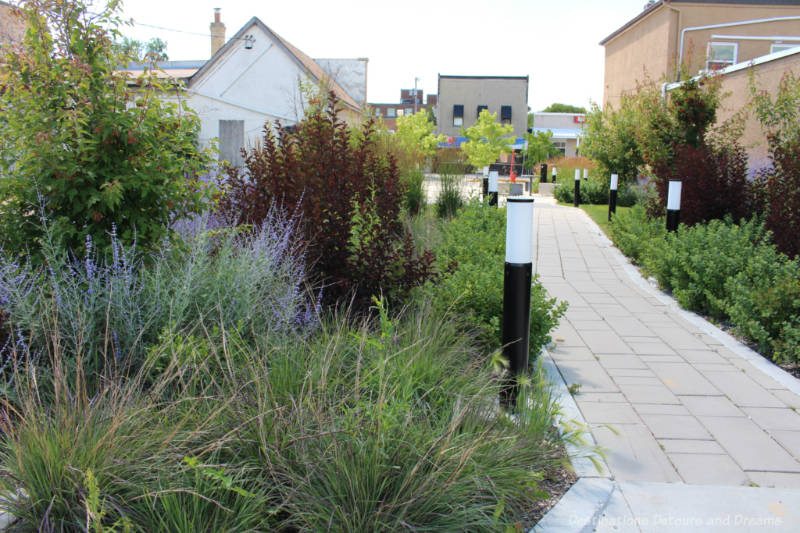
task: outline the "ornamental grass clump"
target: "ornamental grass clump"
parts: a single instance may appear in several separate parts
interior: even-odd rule
[[[218,330],[201,322],[162,341],[137,373],[108,376],[91,396],[84,383],[57,370],[46,376],[29,367],[19,367],[20,398],[6,414],[0,445],[0,489],[14,496],[1,505],[15,516],[17,530],[80,531],[101,528],[111,531],[237,531],[270,530],[300,531],[459,530],[490,531],[522,526],[526,509],[546,494],[537,485],[560,463],[559,438],[553,427],[557,407],[539,371],[524,383],[517,421],[510,420],[496,406],[502,379],[492,355],[483,355],[451,319],[423,306],[390,317],[381,301],[376,301],[375,320],[357,322],[349,315],[329,317],[309,336],[286,336],[272,330],[249,341],[237,330]],[[56,391],[43,396],[39,389]]]

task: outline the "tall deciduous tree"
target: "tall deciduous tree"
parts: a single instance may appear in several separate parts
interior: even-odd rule
[[[526,134],[527,146],[525,154],[526,158],[525,165],[526,169],[533,168],[534,165],[547,160],[561,153],[552,141],[553,132],[549,130],[545,132],[541,131]]]
[[[393,137],[398,148],[397,155],[398,163],[403,171],[412,170],[408,167],[418,167],[435,153],[438,143],[444,141],[445,135],[434,135],[435,125],[430,119],[428,112],[423,109],[414,114],[397,117],[397,130]]]
[[[211,163],[211,152],[198,148],[199,118],[184,107],[164,102],[163,95],[170,88],[149,72],[134,81],[115,70],[134,58],[121,54],[114,41],[119,38],[118,0],[111,0],[95,15],[84,0],[27,0],[21,8],[28,27],[22,45],[4,48],[0,62],[0,193],[4,203],[0,211],[0,238],[5,249],[34,251],[42,234],[43,217],[61,243],[80,255],[89,236],[98,248],[109,246],[112,231],[127,244],[136,240],[141,249],[156,245],[170,233],[170,221],[202,208],[208,195],[197,177]]]
[[[510,149],[510,144],[512,140],[509,136],[513,131],[513,125],[501,125],[496,120],[496,114],[484,109],[480,114],[475,124],[467,129],[465,133],[468,141],[462,145],[462,149],[467,156],[470,164],[476,167],[483,167],[494,163],[501,153],[508,153]]]

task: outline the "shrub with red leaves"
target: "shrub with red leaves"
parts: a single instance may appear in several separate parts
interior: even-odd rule
[[[353,295],[358,310],[367,310],[373,295],[383,294],[391,301],[401,300],[412,287],[424,283],[433,273],[433,254],[428,251],[418,255],[399,217],[404,196],[400,186],[399,173],[394,160],[381,154],[374,143],[374,125],[371,118],[356,135],[337,116],[337,100],[331,92],[328,103],[313,110],[296,127],[273,130],[270,124],[265,125],[263,139],[256,147],[244,151],[245,161],[242,169],[228,168],[228,193],[220,200],[220,211],[231,221],[238,224],[260,224],[273,202],[279,202],[287,209],[302,213],[304,237],[312,267],[325,285],[324,297],[326,304],[333,304]]]
[[[800,141],[795,140],[780,142],[776,136],[768,136],[770,148],[771,168],[766,169],[760,177],[763,182],[767,206],[767,213],[766,224],[773,234],[773,240],[781,252],[792,257],[800,256]]]
[[[692,225],[700,222],[723,218],[729,214],[735,219],[749,218],[754,212],[751,186],[747,178],[747,155],[740,145],[711,146],[703,143],[696,147],[686,144],[679,144],[673,148],[675,156],[674,160],[653,169],[658,178],[655,183],[659,195],[649,209],[651,216],[662,216],[666,207],[668,180],[682,180],[681,207],[681,223]]]

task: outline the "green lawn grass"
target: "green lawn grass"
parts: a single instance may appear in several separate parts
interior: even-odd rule
[[[599,205],[585,204],[580,206],[600,227],[603,232],[611,239],[608,217],[608,205]],[[618,205],[615,212],[619,213],[632,209],[629,207],[619,207]]]

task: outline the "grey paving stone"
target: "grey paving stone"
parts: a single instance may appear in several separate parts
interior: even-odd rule
[[[725,394],[737,405],[741,407],[783,407],[782,403],[764,388],[759,385],[743,372],[702,372],[711,381],[714,386]]]
[[[731,458],[725,455],[689,454],[682,453],[678,454],[668,454],[668,456],[685,482],[691,484],[718,485],[748,485],[750,480],[747,476]]]
[[[621,318],[623,317],[608,317],[607,321],[618,335],[622,336],[641,337],[655,337],[655,334],[640,321],[633,317]]]
[[[650,414],[673,415],[689,415],[690,413],[683,405],[671,404],[661,404],[637,403],[632,405],[638,414]]]
[[[619,424],[642,423],[642,421],[633,409],[629,404],[623,404],[603,402],[591,402],[583,401],[577,396],[576,400],[586,422],[592,424]]]
[[[646,364],[641,359],[641,358],[633,354],[598,354],[597,357],[601,364],[608,369],[616,368],[633,369],[640,369],[649,370]]]
[[[596,304],[603,305],[612,305],[618,303],[616,299],[612,296],[605,292],[600,293],[586,293],[581,295],[585,301],[592,305],[596,309]]]
[[[592,305],[593,309],[601,316],[606,318],[613,317],[631,317],[632,313],[626,309],[623,305],[616,303],[612,304],[596,304]]]
[[[587,293],[606,293],[606,290],[593,281],[571,281],[570,284],[574,290],[580,294]]]
[[[627,341],[634,353],[641,355],[678,355],[674,350],[658,339],[653,340],[655,341],[647,342],[635,342]]]
[[[555,347],[548,349],[549,352],[554,359],[558,361],[563,360],[595,360],[595,357],[589,349],[584,346],[566,346],[558,344],[557,343]]]
[[[763,429],[770,430],[800,431],[800,415],[791,409],[787,408],[761,408],[745,407],[742,410]]]
[[[571,303],[565,315],[567,319],[571,321],[584,320],[602,320],[602,317],[591,308],[587,307],[582,308],[574,307]]]
[[[652,370],[646,369],[615,368],[610,368],[603,365],[609,375],[616,380],[616,378],[621,377],[656,377]]]
[[[678,355],[641,355],[640,358],[643,362],[648,363],[682,363],[686,361]]]
[[[576,330],[572,326],[568,321],[561,321],[558,327],[551,332],[551,336],[555,343],[560,346],[585,346],[583,340]]]
[[[546,514],[532,530],[536,533],[572,533],[585,530],[587,527],[594,530],[593,523],[597,516],[608,503],[611,496],[615,489],[615,484],[611,480],[599,478],[581,478],[562,496],[557,505]]]
[[[697,337],[689,332],[684,328],[680,327],[667,327],[649,326],[667,344],[678,351],[687,350],[704,350],[709,348]]]
[[[769,433],[793,456],[798,459],[800,459],[800,432],[795,431],[777,430],[771,430]]]
[[[787,390],[775,390],[770,392],[775,396],[781,401],[788,407],[793,408],[800,409],[800,396],[791,391]]]
[[[719,395],[722,393],[717,389],[688,363],[670,363],[650,362],[648,364],[653,371],[674,394],[679,395]]]
[[[639,296],[634,297],[621,297],[617,298],[617,301],[626,308],[629,312],[637,314],[644,313],[652,313],[657,311],[660,306],[661,305],[647,297]]]
[[[716,352],[712,350],[682,350],[681,354],[685,360],[691,363],[716,364],[727,364],[727,360],[721,356]]]
[[[640,414],[641,418],[657,439],[711,439],[711,436],[695,417],[686,415],[672,415]]]
[[[630,480],[675,482],[680,481],[680,477],[659,445],[644,425],[634,424],[617,425],[613,430],[605,426],[592,426],[592,431],[599,445],[606,449],[606,461],[615,477],[621,480]]]
[[[771,438],[751,420],[741,417],[706,417],[700,416],[699,420],[743,470],[794,472],[800,473],[800,464],[787,451]]]
[[[620,384],[619,388],[631,403],[638,404],[651,403],[672,404],[681,405],[679,400],[665,385],[638,385]]]
[[[713,454],[728,455],[716,441],[710,440],[671,439],[658,439],[659,443],[667,454],[680,454],[684,453],[693,454]],[[740,470],[737,464],[736,469]]]
[[[576,399],[581,399],[582,401],[593,402],[627,403],[629,403],[622,393],[616,392],[584,392],[580,391],[575,396]]]
[[[606,331],[611,332],[612,330],[608,323],[602,320],[570,320],[571,325],[579,332],[588,331]]]
[[[726,362],[725,363],[717,364],[691,363],[694,368],[702,373],[709,372],[740,372],[741,370],[734,366]]]
[[[618,335],[612,332],[598,331],[581,332],[581,338],[594,354],[618,354],[633,353],[630,349],[622,340]]]
[[[723,396],[683,396],[679,399],[693,416],[723,416],[742,417],[746,416],[731,400]]]
[[[658,385],[662,384],[661,380],[654,376],[614,376],[613,379],[617,384],[636,385]]]
[[[748,471],[747,474],[751,481],[760,487],[779,488],[796,489],[800,489],[800,474],[773,472],[766,472]]]
[[[557,361],[558,368],[568,385],[580,384],[580,390],[587,392],[615,392],[619,390],[617,386],[597,361]]]

